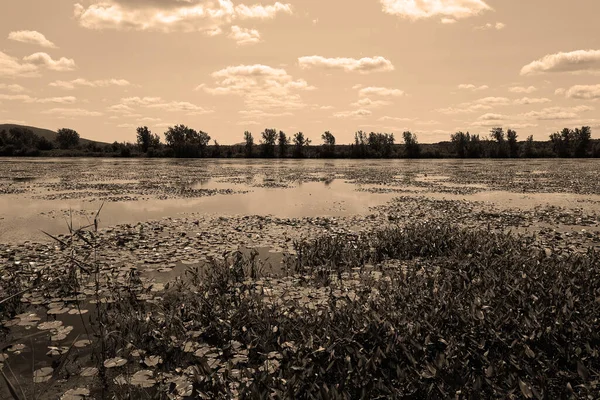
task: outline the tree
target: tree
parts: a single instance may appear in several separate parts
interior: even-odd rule
[[[509,157],[514,158],[518,158],[519,148],[517,140],[518,135],[517,135],[516,131],[509,129],[507,131],[507,138],[509,153]]]
[[[573,131],[565,127],[561,132],[556,132],[550,135],[550,140],[552,144],[553,150],[556,155],[561,158],[570,157],[571,153],[571,143],[574,135]]]
[[[244,132],[245,150],[245,154],[248,158],[252,157],[253,153],[254,140],[251,132],[247,131]]]
[[[202,131],[196,131],[193,129],[181,124],[174,127],[169,127],[166,133],[164,133],[166,144],[173,149],[176,157],[195,157],[204,156],[205,150],[211,138],[208,134]]]
[[[405,147],[405,156],[408,158],[418,158],[420,154],[420,147],[417,138],[416,134],[413,134],[409,131],[403,132],[403,136]]]
[[[38,137],[36,144],[36,147],[40,150],[51,150],[54,148],[53,143],[44,137]]]
[[[333,157],[335,153],[335,139],[334,135],[331,132],[327,131],[321,135],[321,137],[323,141],[323,149],[324,147],[323,156],[326,157]]]
[[[587,151],[591,141],[591,128],[588,126],[583,126],[581,129],[577,128],[575,129],[573,134],[574,144],[574,157],[584,157],[587,155]]]
[[[74,130],[67,128],[62,128],[57,131],[56,141],[62,149],[67,149],[78,145],[80,138],[79,134]]]
[[[308,146],[309,146],[311,141],[307,138],[305,138],[304,134],[301,132],[297,132],[294,136],[293,140],[294,142],[294,157],[300,158],[304,158],[305,154],[304,153],[304,148]]]
[[[357,158],[364,158],[366,155],[366,147],[367,137],[366,133],[360,130],[355,133],[355,141],[352,147],[352,157]]]
[[[529,135],[527,139],[525,145],[524,155],[528,158],[531,158],[535,156],[534,145],[533,135]]]
[[[289,144],[290,140],[287,136],[283,131],[279,131],[278,140],[279,157],[281,158],[285,158],[287,154],[287,148]]]
[[[381,133],[377,133],[371,132],[367,138],[367,142],[372,154],[379,157],[390,158],[395,139],[393,134]]]
[[[221,149],[220,145],[217,140],[214,140],[214,145],[211,153],[211,157],[214,158],[220,158],[221,156]]]
[[[151,132],[147,126],[142,126],[144,127],[138,127],[136,131],[137,131],[137,143],[138,145],[141,149],[143,153],[147,153],[149,148],[150,148],[153,137],[153,136]]]
[[[262,147],[262,153],[263,157],[267,157],[270,158],[274,157],[275,153],[275,144],[277,136],[277,132],[276,129],[265,129],[262,133],[262,139],[261,143]]]
[[[504,131],[502,127],[496,127],[491,129],[490,134],[491,138],[496,141],[495,152],[493,155],[494,157],[503,158],[507,156],[506,144],[505,135]]]
[[[451,134],[451,141],[453,144],[458,157],[461,158],[465,158],[467,155],[467,150],[470,139],[470,136],[468,132],[466,134],[461,131]]]

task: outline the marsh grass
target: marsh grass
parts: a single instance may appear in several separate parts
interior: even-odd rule
[[[93,230],[78,237],[84,248],[77,250],[77,271],[95,271],[97,312],[90,327],[95,333],[95,361],[100,372],[96,392],[102,398],[136,399],[141,398],[307,398],[341,399],[370,398],[595,398],[599,395],[600,339],[596,325],[600,317],[600,280],[598,254],[592,250],[567,255],[547,254],[528,237],[482,229],[472,229],[439,222],[387,227],[357,235],[328,235],[294,242],[294,255],[285,258],[287,275],[269,276],[256,253],[230,252],[187,270],[185,275],[157,290],[143,283],[135,267],[128,271],[100,269],[98,255],[102,244],[94,240]],[[114,356],[127,361],[123,367],[101,369]],[[77,289],[68,276],[61,282],[68,290]],[[150,376],[139,383],[135,377]]]

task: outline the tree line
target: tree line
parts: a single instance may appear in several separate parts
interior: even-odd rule
[[[547,157],[600,157],[600,140],[591,139],[591,128],[587,126],[573,129],[566,128],[550,135],[548,141],[534,141],[532,135],[520,142],[517,132],[511,129],[505,130],[501,127],[492,128],[487,136],[458,131],[450,136],[450,140],[433,144],[420,144],[416,134],[406,131],[402,133],[401,142],[397,143],[393,133],[383,133],[356,131],[352,144],[337,144],[335,136],[328,130],[321,135],[321,143],[315,144],[301,131],[289,136],[281,130],[265,129],[256,137],[249,131],[244,132],[240,143],[233,145],[221,145],[206,132],[180,124],[168,128],[163,134],[163,140],[146,126],[136,128],[136,142],[106,144],[88,141],[83,144],[77,131],[67,128],[58,129],[55,140],[49,140],[24,127],[16,127],[0,131],[0,156],[75,156],[166,157],[189,158],[209,157],[214,158],[424,158],[524,158]]]

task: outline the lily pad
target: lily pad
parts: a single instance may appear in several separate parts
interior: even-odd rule
[[[60,400],[82,400],[90,396],[90,392],[89,389],[85,388],[73,388],[75,389],[70,389],[61,396]]]
[[[104,366],[107,368],[113,368],[120,367],[126,364],[127,360],[123,358],[119,357],[115,357],[115,358],[108,359],[104,361]]]
[[[94,367],[85,367],[87,368],[83,368],[80,373],[80,376],[85,377],[92,377],[98,374],[98,369]]]
[[[63,325],[63,322],[58,320],[54,321],[50,321],[42,323],[41,322],[38,326],[38,329],[43,330],[50,330],[57,329]]]
[[[34,383],[40,383],[47,382],[51,377],[54,370],[53,368],[49,367],[44,367],[34,371],[33,378]]]

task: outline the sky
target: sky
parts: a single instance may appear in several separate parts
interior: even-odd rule
[[[448,140],[451,133],[462,131],[487,135],[492,127],[514,128],[522,141],[532,134],[536,140],[547,140],[549,134],[565,127],[592,126],[592,137],[600,137],[600,43],[599,0],[239,0],[3,0],[0,4],[0,123],[17,123],[51,129],[66,127],[77,130],[82,137],[105,142],[135,141],[137,126],[146,126],[159,135],[177,123],[207,132],[221,144],[241,143],[246,129],[257,138],[266,127],[284,131],[290,136],[300,130],[316,144],[325,130],[333,133],[339,143],[351,143],[355,130],[394,133],[399,141],[404,130],[416,133],[421,144]]]

